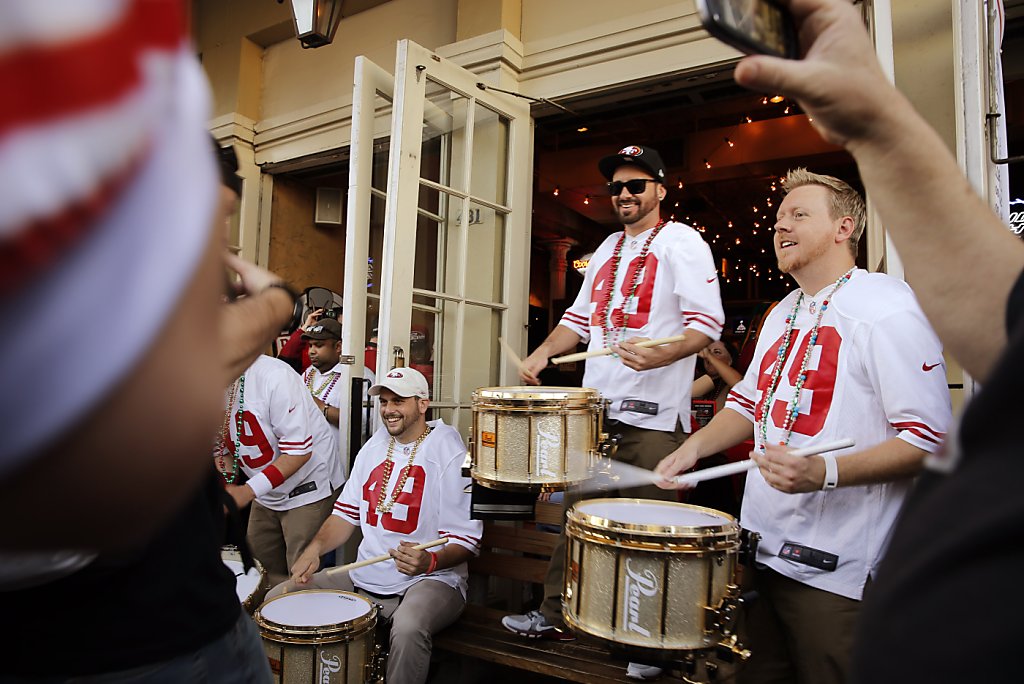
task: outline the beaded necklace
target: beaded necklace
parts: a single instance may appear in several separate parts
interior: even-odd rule
[[[306,384],[313,396],[325,400],[333,389],[341,374],[336,372],[331,372],[329,377],[323,382],[317,390],[313,391],[313,367],[310,367],[306,377]],[[325,386],[327,389],[324,393]]]
[[[389,444],[384,466],[384,472],[380,487],[376,509],[378,513],[389,513],[403,490],[419,447],[432,430],[428,425],[425,431],[418,437],[413,446],[407,463],[403,468],[398,481],[389,502],[385,503],[386,494],[393,468],[393,454],[396,443],[395,436],[391,437]]]
[[[785,436],[782,445],[788,445],[799,413],[799,402],[803,386],[807,376],[807,369],[817,338],[823,316],[836,292],[851,278],[855,266],[837,280],[821,305],[810,333],[808,343],[800,367],[794,395],[787,407],[783,424],[781,428]],[[768,389],[761,407],[761,415],[757,417],[761,439],[761,451],[764,452],[767,441],[768,421],[775,395],[779,385],[793,334],[797,313],[805,295],[801,290],[796,302],[786,321],[786,328],[782,342],[779,348]]]
[[[233,484],[238,477],[238,464],[240,448],[240,438],[243,429],[244,395],[245,374],[232,384],[229,391],[219,438],[215,443],[214,451],[218,462],[218,470],[227,484]],[[233,461],[230,471],[226,469],[224,459],[224,452],[230,438],[229,429],[231,410],[234,404],[236,392],[238,396],[239,409],[236,415],[235,431],[236,435],[234,442]]]
[[[611,259],[611,270],[602,308],[604,312],[602,323],[602,330],[605,348],[625,338],[625,333],[628,327],[628,306],[636,291],[638,284],[639,274],[643,271],[651,243],[667,222],[663,219],[658,222],[645,241],[641,250],[637,267],[633,270],[631,279],[625,296],[620,308],[621,316],[621,321],[613,321],[613,296],[616,289],[617,273],[621,259],[621,253],[626,237],[625,230],[621,235],[613,251]],[[612,339],[613,330],[618,330],[617,340]]]

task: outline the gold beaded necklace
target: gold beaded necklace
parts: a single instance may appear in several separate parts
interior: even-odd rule
[[[376,508],[377,513],[389,513],[403,490],[419,447],[432,430],[428,425],[425,431],[418,437],[413,446],[407,464],[403,467],[400,477],[389,502],[385,503],[386,494],[393,468],[393,455],[396,443],[396,439],[393,435],[390,440],[384,466],[384,473],[380,486]]]

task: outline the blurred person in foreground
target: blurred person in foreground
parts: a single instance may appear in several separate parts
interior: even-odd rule
[[[294,302],[277,277],[231,256],[226,263],[241,274],[240,289],[250,296],[222,307],[224,287],[222,221],[232,199],[229,192],[218,197],[216,169],[205,124],[208,112],[208,89],[188,42],[180,2],[172,0],[25,2],[0,4],[0,84],[8,104],[0,120],[0,317],[6,333],[0,340],[0,374],[9,390],[0,395],[5,438],[0,446],[0,493],[9,511],[33,511],[15,524],[0,526],[0,548],[122,550],[149,537],[183,504],[208,468],[223,388],[250,363],[265,342],[254,331],[281,328]]]
[[[1009,231],[972,188],[941,139],[883,74],[856,7],[840,0],[792,0],[786,4],[794,14],[804,58],[792,62],[764,56],[745,57],[734,73],[739,85],[796,98],[826,140],[844,146],[855,158],[864,185],[895,243],[922,308],[949,353],[983,386],[963,413],[958,433],[949,435],[943,454],[925,459],[925,470],[905,505],[876,578],[868,592],[855,639],[851,680],[864,683],[1002,681],[1017,667],[1017,620],[1024,607],[1020,593],[996,589],[1024,565],[1024,547],[1016,542],[1024,525],[1024,501],[1013,485],[1024,477],[1024,460],[1020,456],[1016,394],[1024,381],[1024,244]]]

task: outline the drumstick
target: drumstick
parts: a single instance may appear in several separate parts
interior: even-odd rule
[[[502,337],[498,337],[498,340],[503,350],[507,356],[514,364],[519,372],[523,374],[525,366],[523,362],[511,347],[504,341]]]
[[[329,569],[326,572],[327,576],[335,573],[359,568],[387,560],[393,558],[388,554],[381,555]],[[417,545],[411,548],[418,550],[422,550],[445,544],[450,540],[446,537],[442,537],[428,542]]]
[[[676,476],[671,480],[678,484],[690,484],[744,472],[758,466],[751,458],[734,463],[730,463]],[[854,439],[840,439],[829,442],[789,452],[791,456],[804,457],[851,447],[855,445]]]
[[[558,357],[552,358],[550,363],[557,364],[568,363],[595,357],[609,355],[615,352],[610,348],[605,348],[597,350],[575,353]],[[684,340],[687,337],[683,334],[675,336],[646,340],[635,343],[636,346],[645,348],[667,344]]]

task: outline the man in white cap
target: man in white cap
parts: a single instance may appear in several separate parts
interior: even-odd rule
[[[430,395],[425,377],[413,368],[395,368],[368,392],[379,397],[380,412],[386,431],[377,431],[358,453],[351,474],[329,518],[292,567],[292,579],[269,592],[268,599],[292,589],[331,589],[363,593],[382,605],[384,614],[392,619],[386,680],[391,684],[421,683],[426,681],[431,651],[431,636],[454,621],[465,607],[468,571],[466,561],[478,552],[483,523],[470,519],[469,479],[461,473],[466,448],[458,431],[439,420],[426,421]],[[388,553],[393,559],[345,572],[317,572],[321,555],[344,544],[358,527],[364,536],[358,550],[358,561]],[[445,536],[448,542],[427,551],[414,546]]]

